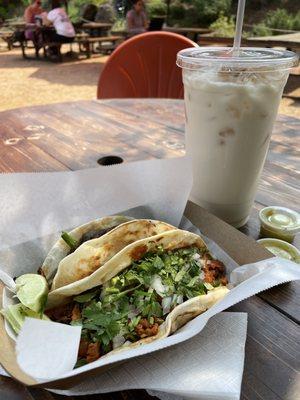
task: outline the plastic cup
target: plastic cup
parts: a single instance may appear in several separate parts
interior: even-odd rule
[[[231,48],[207,47],[181,50],[177,56],[177,65],[182,67],[186,116],[186,153],[191,155],[193,167],[193,186],[190,199],[235,227],[239,227],[245,224],[249,216],[266,156],[273,127],[283,90],[291,68],[297,64],[298,57],[293,52],[259,48],[241,48],[238,56],[233,56]]]

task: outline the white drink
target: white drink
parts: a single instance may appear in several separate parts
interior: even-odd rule
[[[259,179],[266,156],[272,131],[283,89],[286,83],[289,73],[288,68],[257,72],[257,65],[254,70],[249,69],[225,68],[211,65],[210,68],[183,69],[183,78],[185,93],[186,121],[186,152],[192,156],[194,183],[190,198],[197,203],[236,227],[242,226],[247,220],[252,206]]]

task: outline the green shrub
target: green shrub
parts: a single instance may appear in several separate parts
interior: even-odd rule
[[[114,32],[117,32],[126,30],[126,22],[125,18],[118,18],[113,25],[111,30]]]
[[[253,25],[252,32],[251,31],[252,36],[271,36],[272,34],[272,30],[263,23],[261,23]]]
[[[286,10],[287,9],[279,8],[268,12],[265,18],[261,23],[254,25],[253,30],[253,35],[258,36],[264,36],[272,34],[272,29],[287,30],[300,30],[300,10],[294,15]]]
[[[266,17],[264,21],[267,27],[275,29],[292,30],[293,28],[294,21],[294,17],[290,14],[288,13],[286,9],[282,9],[278,8],[278,9],[268,12]]]
[[[293,26],[293,30],[300,31],[300,12],[299,10],[295,16],[294,15]]]
[[[169,16],[171,21],[173,22],[180,21],[184,20],[185,16],[186,8],[180,0],[176,0],[173,2],[171,2],[170,7]]]
[[[194,16],[196,24],[200,26],[208,26],[216,20],[219,16],[221,14],[228,16],[230,15],[231,7],[232,0],[193,0],[192,3],[195,8],[195,12]]]
[[[147,13],[150,18],[157,16],[165,16],[167,13],[167,6],[164,0],[148,0],[146,4]]]
[[[224,37],[233,37],[235,32],[235,23],[232,15],[229,17],[225,16],[221,13],[217,20],[210,25],[210,29],[217,35],[215,36]]]
[[[107,2],[107,0],[69,0],[68,5],[68,14],[71,20],[74,21],[78,20],[80,18],[83,9],[86,4],[94,4],[98,6],[102,4]]]

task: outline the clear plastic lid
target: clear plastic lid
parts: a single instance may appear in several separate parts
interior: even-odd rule
[[[298,64],[298,57],[296,53],[290,51],[261,48],[241,48],[238,56],[233,56],[233,52],[232,48],[224,47],[195,47],[182,50],[177,54],[177,66],[188,69],[198,69],[204,67],[208,67],[212,66],[221,68],[227,70],[241,70],[241,69],[262,71],[278,69],[290,69]]]

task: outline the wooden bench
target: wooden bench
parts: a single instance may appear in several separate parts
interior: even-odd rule
[[[7,44],[8,50],[11,50],[13,46],[13,41],[12,43],[13,36],[13,32],[9,31],[0,31],[0,38]]]
[[[39,50],[31,40],[23,39],[24,40],[20,40],[20,44],[22,52],[22,55],[24,59],[29,59],[34,57],[29,57],[26,53],[26,49],[31,48],[34,48],[35,50],[35,58],[39,58]],[[30,47],[28,46],[28,42],[32,42],[34,44]]]
[[[80,51],[86,54],[87,58],[90,58],[92,53],[94,52],[94,43],[98,43],[100,47],[100,51],[109,52],[113,51],[116,47],[117,46],[117,42],[120,42],[125,39],[121,36],[104,36],[100,37],[81,37],[75,38],[75,42],[79,43]],[[109,47],[104,47],[103,44],[107,42],[111,43],[113,44]]]
[[[91,37],[84,34],[80,35],[77,35],[72,43],[66,43],[71,45],[75,43],[79,44],[79,50],[87,56],[89,59],[94,51],[94,47],[95,43],[98,43],[100,47],[100,52],[105,52],[105,53],[113,51],[117,47],[117,42],[121,42],[125,39],[121,36],[113,36]],[[49,59],[47,52],[47,47],[57,47],[58,51],[57,52],[57,61],[62,61],[61,47],[64,43],[54,42],[48,42],[44,41],[42,46],[45,59]],[[26,54],[26,50],[29,46],[27,40],[21,41],[21,46],[23,58],[27,59],[32,58]],[[39,58],[39,50],[35,45],[35,58]],[[111,46],[103,46],[105,42],[111,43]]]

